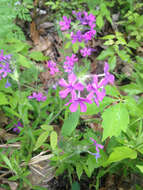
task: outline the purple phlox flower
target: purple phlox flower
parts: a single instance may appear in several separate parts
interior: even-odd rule
[[[87,15],[89,14],[85,11],[81,12],[77,12],[77,14],[75,11],[71,12],[75,15],[76,15],[77,20],[79,20],[82,25],[87,25],[91,26],[93,23],[94,21],[95,23],[95,16],[92,14]]]
[[[7,74],[11,72],[10,68],[9,67],[9,63],[4,62],[6,63],[0,63],[0,81],[1,79],[1,78],[5,78],[7,75]]]
[[[100,87],[100,82],[98,85],[98,76],[96,76],[98,75],[94,76],[93,81],[92,83],[87,85],[87,91],[89,91],[89,95],[88,96],[91,100],[93,98],[95,102],[97,105],[98,107],[99,105],[99,101],[102,101],[104,97],[106,94],[105,89]],[[96,93],[96,97],[95,95]]]
[[[96,50],[92,48],[84,47],[86,48],[81,49],[80,52],[81,53],[83,57],[90,56],[93,50],[94,51]]]
[[[97,143],[96,140],[95,140],[92,138],[90,138],[90,139],[96,147],[96,151],[99,152],[99,148],[102,149],[104,148],[104,146],[100,144]]]
[[[20,133],[21,130],[19,129],[24,126],[22,124],[19,120],[18,123],[14,125],[13,131],[19,133]]]
[[[78,59],[75,54],[71,54],[73,55],[71,57],[67,56],[66,57],[66,61],[64,62],[64,66],[63,67],[65,72],[71,73],[73,71],[74,63],[78,61]]]
[[[75,35],[72,31],[71,34],[72,42],[73,44],[77,42],[82,42],[83,38],[83,36],[80,30],[78,30]]]
[[[105,62],[104,71],[105,75],[104,79],[101,80],[100,86],[104,86],[108,84],[109,83],[113,85],[114,83],[115,78],[114,75],[110,74],[109,71],[109,66],[107,62]]]
[[[72,63],[79,61],[78,60],[78,59],[75,54],[71,54],[73,55],[71,57],[67,56],[66,57],[66,61]]]
[[[4,51],[2,49],[1,51],[0,58],[0,62],[5,61],[9,61],[11,59],[11,55],[4,55]]]
[[[74,15],[75,13],[77,20],[79,20],[82,25],[87,25],[88,23],[88,18],[87,20],[88,16],[88,13],[85,11],[81,12],[77,12],[77,14],[74,10],[73,13]]]
[[[5,85],[5,88],[7,88],[11,86],[11,85],[8,80],[8,78]]]
[[[94,24],[96,20],[94,15],[93,14],[89,14],[87,20],[88,18],[88,25],[92,28],[96,26],[95,24]]]
[[[93,102],[89,99],[87,98],[89,97],[85,98],[80,97],[76,98],[75,96],[75,99],[68,100],[70,101],[66,104],[65,103],[66,106],[70,104],[71,103],[70,107],[69,108],[71,112],[77,112],[75,111],[79,108],[77,107],[80,106],[80,111],[82,112],[86,112],[87,108],[86,104],[85,103],[93,104],[91,103]]]
[[[57,67],[55,62],[51,60],[47,61],[47,66],[50,70],[50,74],[53,75],[57,72],[59,72],[59,69]]]
[[[85,42],[87,42],[92,39],[95,35],[96,34],[96,30],[93,30],[93,29],[83,34],[83,38]]]
[[[44,94],[40,92],[39,93],[33,92],[32,96],[28,96],[29,99],[35,99],[40,102],[41,101],[45,101],[47,97],[42,95]]]
[[[59,92],[61,98],[66,98],[66,97],[70,92],[73,100],[76,96],[76,90],[81,91],[83,91],[84,87],[81,83],[77,82],[76,84],[77,79],[76,75],[73,73],[72,73],[68,75],[68,83],[62,78],[61,80],[60,78],[59,85],[61,86],[66,88],[66,89]]]
[[[71,21],[70,17],[69,19],[65,16],[63,16],[63,21],[60,21],[59,24],[61,26],[61,30],[64,31],[69,29],[70,27]]]

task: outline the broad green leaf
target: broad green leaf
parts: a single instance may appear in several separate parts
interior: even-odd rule
[[[119,88],[130,95],[133,95],[138,94],[143,92],[143,89],[139,88],[141,87],[135,83],[130,83],[132,84],[128,84],[121,87]]]
[[[136,166],[143,174],[143,165],[136,165]]]
[[[73,132],[77,125],[79,120],[80,112],[78,109],[76,112],[72,112],[70,113],[68,118],[64,121],[64,123],[62,127],[61,133],[63,136],[67,136],[71,134]]]
[[[53,150],[56,148],[57,144],[57,133],[54,131],[52,131],[50,135],[50,144]]]
[[[89,104],[87,104],[87,111],[86,112],[82,112],[79,114],[84,115],[93,115],[103,111],[106,107],[115,101],[115,100],[109,97],[104,97],[104,100],[103,98],[102,102],[99,103],[99,105],[98,107],[95,103]]]
[[[143,114],[143,110],[139,108],[139,107],[135,99],[136,98],[134,98],[131,96],[127,96],[123,97],[125,98],[125,104],[130,114],[130,115],[135,117],[138,116],[142,116]]]
[[[122,160],[125,159],[129,158],[131,159],[135,159],[137,156],[137,152],[134,150],[128,147],[124,146],[122,146],[114,148],[114,151],[110,154],[108,160],[102,165],[105,166],[106,166],[113,162],[117,162]]]
[[[99,14],[96,19],[96,23],[100,30],[103,26],[104,24],[103,16],[100,14]]]
[[[35,145],[35,146],[34,150],[38,149],[46,140],[49,135],[49,132],[46,131],[44,132],[39,136]]]
[[[1,92],[0,93],[0,105],[4,105],[9,104],[5,94]]]
[[[83,168],[81,163],[78,162],[76,165],[76,171],[79,181],[80,179],[80,178],[83,172]]]
[[[105,88],[106,92],[106,94],[117,98],[121,95],[120,94],[116,86],[111,85],[107,85]]]
[[[129,122],[129,115],[127,110],[124,104],[123,103],[119,103],[112,106],[111,106],[107,109],[106,109],[102,115],[102,120],[103,118],[102,125],[103,129],[104,128],[103,132],[103,136],[102,140],[104,141],[107,137],[117,136],[116,137],[120,135],[121,131],[123,131],[125,132],[128,126]]]

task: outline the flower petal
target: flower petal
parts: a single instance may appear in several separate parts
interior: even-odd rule
[[[61,98],[65,98],[71,90],[68,88],[67,89],[60,91],[59,94]]]
[[[76,111],[78,108],[78,102],[76,101],[72,103],[69,108],[71,112],[76,112]]]
[[[86,112],[87,108],[86,104],[82,103],[84,102],[79,102],[80,106],[80,111],[82,112]]]
[[[72,73],[68,75],[68,78],[69,84],[74,84],[76,81],[76,75],[73,73]]]
[[[62,78],[61,80],[60,78],[59,85],[63,87],[67,87],[68,85],[66,81]]]

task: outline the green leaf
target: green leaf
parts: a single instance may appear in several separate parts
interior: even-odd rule
[[[143,92],[143,89],[139,88],[141,87],[139,86],[135,83],[130,83],[132,84],[123,85],[125,86],[120,87],[120,89],[127,93],[129,94],[127,95],[133,95],[138,94]]]
[[[99,14],[96,19],[96,23],[100,30],[103,26],[104,24],[103,16],[100,14]]]
[[[4,105],[9,104],[5,94],[1,92],[0,93],[0,105]]]
[[[63,126],[62,127],[61,133],[63,136],[67,136],[71,134],[73,132],[77,125],[79,120],[80,112],[78,109],[76,112],[71,112],[69,116],[64,122]]]
[[[127,46],[135,49],[140,46],[139,43],[135,42],[137,41],[131,40],[130,40],[128,44],[127,45]]]
[[[135,159],[137,156],[137,152],[134,150],[128,147],[124,146],[122,146],[114,148],[114,150],[110,155],[108,159],[103,165],[104,166],[106,166],[113,162],[117,162],[122,160],[125,159],[129,158],[131,159]]]
[[[53,126],[46,124],[44,124],[40,126],[42,129],[49,132],[53,130]]]
[[[4,111],[9,114],[13,116],[15,116],[19,118],[21,118],[20,114],[19,114],[11,108],[10,108],[6,106],[2,108],[4,109]]]
[[[116,66],[116,55],[114,55],[108,59],[109,67],[110,65],[110,70],[112,70],[113,71]]]
[[[100,55],[95,59],[99,60],[103,60],[107,57],[110,56],[114,56],[114,50],[110,47],[100,53]]]
[[[105,88],[106,92],[106,94],[111,96],[116,97],[118,98],[120,95],[120,94],[116,86],[111,85],[107,85]]]
[[[110,40],[115,38],[115,35],[107,35],[101,38],[105,40]]]
[[[38,149],[46,140],[49,135],[49,132],[46,131],[44,132],[39,136],[35,145],[35,146],[34,150]]]
[[[143,165],[136,165],[136,166],[143,174]]]
[[[102,127],[104,128],[103,132],[103,136],[102,140],[104,141],[107,137],[117,136],[116,137],[120,135],[121,131],[123,131],[125,132],[128,126],[129,122],[129,115],[127,110],[124,104],[123,103],[119,103],[115,105],[110,107],[106,110],[104,112],[102,115],[103,120],[102,123]]]
[[[71,190],[80,190],[80,186],[79,183],[75,181],[72,185]]]
[[[70,42],[69,40],[64,46],[65,49],[68,49],[72,44],[71,40]]]
[[[80,178],[83,172],[83,168],[81,163],[78,162],[76,165],[76,171],[79,181],[80,179]]]
[[[43,55],[43,53],[39,51],[34,51],[30,53],[29,56],[31,59],[38,61],[43,61],[47,59],[47,57]]]
[[[121,51],[118,51],[118,54],[123,61],[129,62],[130,57],[127,53],[127,52],[123,50],[119,50]]]
[[[17,60],[20,65],[24,67],[29,68],[31,67],[31,62],[24,56],[20,54],[18,54],[18,60]]]
[[[115,101],[115,100],[109,97],[103,97],[105,98],[101,101],[103,102],[98,103],[100,104],[98,107],[95,103],[89,104],[87,104],[87,111],[83,113],[84,112],[79,113],[82,115],[93,115],[103,111],[106,107],[107,106],[111,104],[111,103]]]
[[[77,53],[79,49],[79,42],[75,42],[77,43],[72,44],[72,48],[74,53]]]
[[[53,150],[56,148],[57,144],[57,133],[54,131],[52,131],[50,135],[50,144]]]
[[[9,168],[13,171],[15,171],[13,168],[13,167],[10,161],[7,157],[7,156],[1,153],[0,155],[3,160]]]
[[[140,109],[135,99],[136,98],[134,98],[131,96],[127,96],[123,97],[125,98],[125,104],[128,110],[130,115],[135,117],[138,116],[142,116],[143,111],[141,110],[143,109]]]

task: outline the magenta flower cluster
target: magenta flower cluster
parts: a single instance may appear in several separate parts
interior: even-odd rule
[[[82,112],[86,112],[87,108],[87,103],[92,104],[94,101],[98,107],[99,106],[99,102],[103,100],[104,96],[106,95],[105,86],[108,84],[113,84],[114,82],[114,77],[113,75],[109,73],[109,66],[107,62],[105,62],[104,71],[104,73],[99,75],[90,75],[90,82],[87,84],[81,82],[80,78],[78,78],[74,72],[74,66],[77,61],[78,63],[78,57],[74,54],[70,55],[72,56],[66,56],[65,61],[63,65],[64,72],[68,74],[67,78],[67,82],[63,77],[59,81],[59,85],[63,88],[59,93],[60,97],[64,100],[67,96],[69,98],[67,103],[65,104],[66,106],[70,105],[69,108],[71,112],[75,112],[78,108],[79,105],[80,107],[80,111]],[[95,22],[96,20],[94,15],[93,14],[89,14],[86,12],[80,12],[76,13],[74,10],[73,15],[77,17],[75,18],[77,19],[80,30],[77,29],[75,32],[71,32],[70,34],[72,43],[79,42],[84,42],[85,44],[94,37],[96,33],[95,26],[96,26]],[[64,16],[62,21],[59,23],[62,31],[66,31],[72,28],[71,19]],[[51,60],[47,62],[47,65],[50,70],[51,75],[53,75],[57,72],[59,72],[59,70],[57,66],[56,67],[56,63]],[[96,50],[87,46],[80,50],[81,55],[84,57],[90,56],[93,51],[95,51]]]
[[[47,66],[50,70],[50,74],[53,75],[58,72],[59,72],[59,71],[58,67],[57,67],[55,62],[51,60],[50,60],[48,61],[47,62]]]
[[[76,30],[74,27],[74,31],[71,31],[70,34],[71,39],[72,43],[73,44],[77,42],[84,42],[86,45],[88,41],[90,41],[95,36],[96,32],[95,28],[96,26],[95,22],[96,22],[95,16],[93,14],[89,14],[86,12],[85,11],[81,12],[77,12],[73,11],[73,15],[76,16],[76,19],[78,23],[78,26]],[[61,27],[61,31],[68,31],[71,27],[71,21],[70,17],[69,19],[65,16],[63,16],[63,21],[60,21],[59,23]],[[83,57],[90,56],[93,50],[93,49],[89,47],[86,47],[81,50],[80,51],[80,52]]]
[[[74,11],[73,12],[74,16],[75,15],[77,20],[79,21],[79,25],[82,25],[83,26],[82,33],[79,29],[76,33],[72,32],[71,33],[72,43],[75,43],[76,41],[81,42],[83,41],[87,43],[90,40],[95,36],[96,32],[95,28],[96,24],[95,25],[96,20],[94,15],[92,14],[88,14],[88,13],[84,11],[82,12],[78,12],[78,13]]]
[[[81,83],[74,73],[70,73],[68,76],[68,82],[66,82],[64,78],[60,79],[59,84],[60,86],[64,88],[64,89],[59,92],[61,98],[65,98],[69,95],[71,97],[67,103],[66,106],[70,104],[70,106],[69,108],[71,112],[76,112],[77,108],[78,110],[78,104],[80,107],[80,111],[85,113],[87,108],[86,103],[92,104],[94,101],[98,107],[99,106],[99,102],[103,100],[103,99],[106,94],[105,87],[108,83],[113,84],[114,80],[114,76],[113,75],[109,73],[109,67],[107,63],[105,61],[104,74],[100,75],[90,75],[90,77],[93,77],[93,81],[85,85]],[[99,81],[99,77],[100,79],[102,75],[103,76],[105,77],[103,78]],[[84,92],[84,97],[81,96],[82,92]],[[85,96],[86,93],[86,98]]]
[[[29,99],[35,99],[39,102],[42,101],[46,101],[47,97],[42,94],[44,93],[38,92],[40,93],[33,92],[32,96],[28,96]]]
[[[98,149],[103,149],[105,147],[102,145],[97,143],[96,140],[95,140],[92,138],[89,139],[94,143],[92,144],[96,147],[96,151],[98,152],[94,153],[88,151],[90,154],[95,156],[96,160],[97,162],[97,160],[100,156],[100,152],[99,154],[100,150]]]
[[[75,54],[71,54],[73,55],[71,57],[67,56],[66,57],[66,61],[64,62],[64,66],[63,67],[65,72],[70,73],[73,71],[74,65],[76,61],[77,63],[78,59]]]
[[[6,78],[9,72],[10,74],[11,71],[10,66],[10,62],[9,64],[11,57],[11,55],[4,55],[3,49],[2,51],[1,49],[0,58],[0,81],[2,78]],[[5,88],[7,88],[12,85],[8,82],[8,78],[5,86]]]

